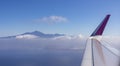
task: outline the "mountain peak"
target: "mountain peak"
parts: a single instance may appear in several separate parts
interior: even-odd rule
[[[32,33],[42,33],[42,32],[35,30],[37,31],[33,31]]]
[[[60,36],[64,36],[64,34],[57,34],[59,33],[53,34],[46,34],[39,31],[34,31],[32,32],[26,32],[22,34],[13,36],[1,37],[2,38],[12,38],[21,37],[19,38],[24,37],[34,37],[47,38],[52,38]]]

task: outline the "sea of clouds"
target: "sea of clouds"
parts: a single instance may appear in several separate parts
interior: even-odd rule
[[[84,48],[85,50],[85,45],[88,38],[81,35],[75,36],[67,36],[69,35],[62,36],[51,38],[40,38],[36,36],[30,35],[26,35],[22,36],[22,35],[20,36],[16,36],[16,38],[6,39],[0,39],[0,66],[80,66],[83,54]],[[114,48],[115,49],[119,51],[120,49],[120,38],[118,37],[103,36],[101,42],[104,43],[109,44],[109,46]]]

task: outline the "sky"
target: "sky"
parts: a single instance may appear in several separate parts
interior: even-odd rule
[[[0,36],[16,35],[19,34],[26,32],[31,32],[36,30],[39,31],[46,33],[59,33],[72,35],[76,35],[80,34],[84,35],[89,36],[103,19],[107,14],[111,14],[111,16],[108,24],[104,33],[104,35],[108,35],[119,36],[120,34],[119,28],[120,28],[120,7],[120,1],[118,0],[79,0],[0,0]]]

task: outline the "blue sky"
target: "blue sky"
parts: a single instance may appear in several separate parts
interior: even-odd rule
[[[101,21],[102,21],[106,14],[111,14],[111,17],[104,33],[104,35],[112,35],[119,36],[120,34],[119,28],[120,28],[120,7],[120,1],[118,0],[79,0],[1,0],[0,3],[0,36],[4,36],[20,34],[25,32],[29,32],[37,30],[46,33],[60,33],[78,35],[76,34],[90,35]]]

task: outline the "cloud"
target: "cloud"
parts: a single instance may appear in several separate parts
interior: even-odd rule
[[[44,17],[36,20],[38,22],[53,23],[57,23],[66,22],[68,21],[68,19],[62,16],[46,16],[48,17]]]
[[[32,39],[39,38],[37,36],[28,34],[26,35],[20,35],[16,36],[16,39]]]
[[[56,40],[74,40],[72,39],[78,40],[86,38],[82,36],[84,35],[78,34],[80,35],[67,35],[56,37],[52,38]]]

